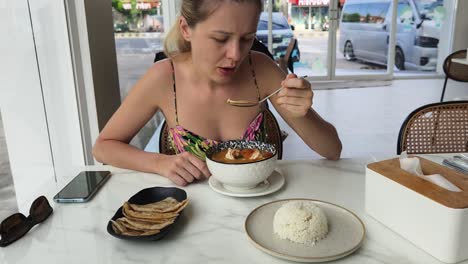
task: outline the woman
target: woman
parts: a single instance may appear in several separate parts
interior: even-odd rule
[[[250,100],[259,100],[281,86],[286,88],[270,99],[274,107],[285,120],[298,134],[310,148],[328,159],[339,159],[341,151],[341,143],[334,127],[325,121],[311,108],[313,93],[309,82],[292,74],[286,76],[270,58],[263,54],[250,51],[255,35],[262,4],[262,0],[183,0],[179,19],[165,39],[165,52],[169,58],[154,64],[135,85],[120,107],[106,125],[99,136],[92,151],[98,161],[119,167],[160,174],[183,186],[196,180],[200,180],[211,176],[200,152],[190,150],[197,149],[204,150],[217,142],[240,138],[249,139],[261,137],[263,132],[260,125],[263,115],[263,106],[242,108],[230,106],[226,102],[228,98]],[[169,155],[145,152],[127,144],[133,137],[159,109],[164,114],[178,155]]]

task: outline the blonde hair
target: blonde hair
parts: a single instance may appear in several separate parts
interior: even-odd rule
[[[263,0],[182,0],[180,11],[180,17],[184,17],[189,27],[194,28],[198,23],[203,21],[209,17],[222,3],[227,1],[238,2],[247,2],[257,4],[259,14],[263,9]],[[180,26],[177,20],[172,27],[166,36],[164,42],[164,52],[168,57],[172,58],[178,54],[190,51],[191,47],[190,43],[184,39],[180,31]]]

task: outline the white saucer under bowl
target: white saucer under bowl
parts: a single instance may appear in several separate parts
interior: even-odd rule
[[[253,197],[266,195],[277,191],[285,184],[285,179],[280,170],[275,169],[271,175],[267,179],[265,182],[261,183],[254,188],[246,190],[234,190],[225,188],[222,183],[218,181],[213,177],[209,177],[209,186],[215,191],[224,195],[236,197]]]

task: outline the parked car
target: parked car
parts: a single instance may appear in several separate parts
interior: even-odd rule
[[[289,25],[287,19],[282,13],[278,12],[272,12],[272,27],[273,51],[272,53],[275,59],[277,59],[285,55],[286,50],[292,38],[294,37],[293,32],[293,27]],[[256,36],[258,40],[266,46],[268,46],[268,12],[261,12],[260,19],[258,24]],[[296,62],[300,60],[300,54],[296,40],[296,44],[293,50],[292,55],[292,61]]]
[[[340,25],[339,48],[347,60],[358,59],[379,64],[387,65],[388,50],[393,4],[392,0],[346,0],[341,14]],[[435,71],[437,63],[437,51],[440,33],[440,25],[434,23],[431,12],[438,6],[443,5],[440,0],[399,0],[397,8],[396,42],[395,53],[395,66],[400,70],[410,69]],[[433,3],[428,5],[428,1]]]
[[[119,33],[124,32],[128,32],[129,30],[129,28],[127,24],[114,24],[114,32]]]

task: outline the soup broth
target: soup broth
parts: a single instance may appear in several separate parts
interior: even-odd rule
[[[266,159],[272,157],[273,153],[266,151],[255,149],[250,149],[246,148],[242,149],[234,149],[228,148],[212,155],[212,160],[225,163],[245,163],[254,162]]]

